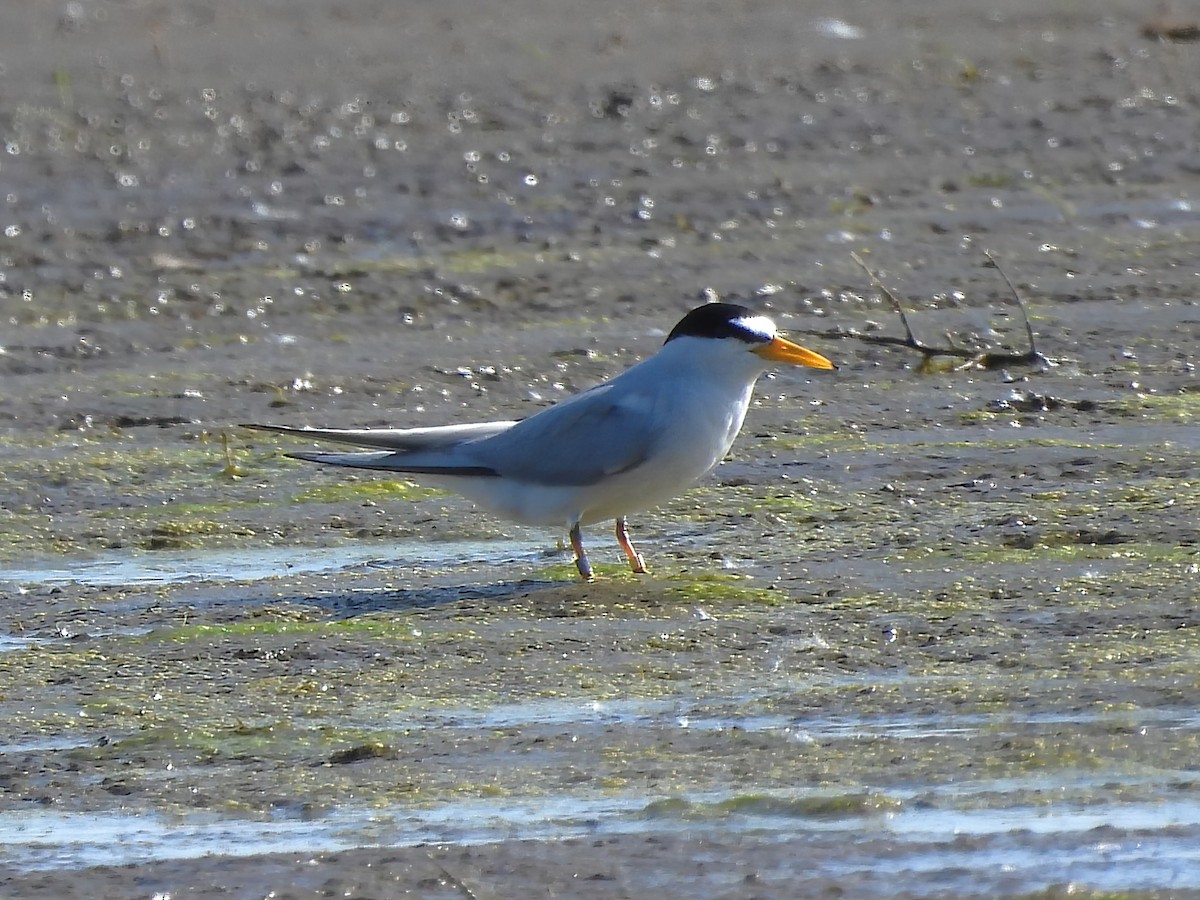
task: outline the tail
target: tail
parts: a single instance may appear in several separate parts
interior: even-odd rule
[[[396,451],[408,451],[446,449],[456,445],[493,436],[507,430],[515,425],[516,421],[498,421],[462,425],[440,426],[400,429],[337,429],[297,428],[287,426],[243,423],[239,427],[317,440],[323,440],[363,447],[372,447]]]
[[[419,464],[409,459],[407,454],[382,451],[370,452],[333,453],[315,452],[294,452],[285,454],[290,458],[330,465],[418,475],[434,475],[464,477],[495,477],[500,474],[489,467],[452,464]]]
[[[511,428],[516,422],[500,421],[475,424],[404,429],[333,429],[295,428],[287,426],[246,424],[241,427],[305,438],[322,440],[383,449],[367,452],[291,452],[288,457],[329,465],[403,473],[467,477],[494,477],[499,474],[492,468],[474,464],[457,450],[467,444],[498,434]]]

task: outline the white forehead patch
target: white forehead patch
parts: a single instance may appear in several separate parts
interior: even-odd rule
[[[770,318],[763,316],[752,316],[733,319],[731,323],[734,327],[744,330],[753,336],[767,342],[771,341],[776,335],[776,328],[774,323]]]

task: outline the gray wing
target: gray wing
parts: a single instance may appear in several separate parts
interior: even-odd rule
[[[652,398],[642,393],[614,390],[615,383],[609,382],[542,411],[487,439],[463,448],[478,465],[492,469],[499,475],[538,484],[572,486],[592,485],[607,476],[635,468],[647,458],[662,432],[661,420]]]
[[[382,448],[375,451],[339,453],[321,452],[295,452],[286,454],[293,458],[330,465],[417,474],[494,477],[498,472],[473,462],[465,451],[473,442],[503,433],[517,423],[510,421],[404,429],[333,429],[295,428],[287,426],[247,424],[242,427],[299,437],[350,444],[355,446]]]
[[[461,425],[399,429],[321,429],[305,427],[298,428],[278,425],[244,424],[240,427],[318,440],[324,440],[364,447],[371,447],[402,452],[446,449],[468,441],[491,437],[507,430],[515,425],[516,421],[499,421]]]
[[[618,383],[609,381],[518,422],[496,422],[408,429],[320,429],[254,424],[245,427],[295,436],[379,448],[388,452],[348,453],[293,453],[293,457],[326,464],[415,473],[508,477],[537,484],[571,486],[591,485],[608,476],[632,469],[646,460],[662,431],[662,417],[658,415],[653,398],[641,392],[615,389]]]

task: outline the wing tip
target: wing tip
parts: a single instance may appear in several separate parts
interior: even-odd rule
[[[321,455],[328,455],[315,452],[300,452],[289,452],[282,454],[287,458],[302,460],[312,462],[322,462]]]
[[[299,430],[288,426],[282,426],[269,424],[253,423],[238,423],[236,427],[252,430],[264,431],[282,433]]]

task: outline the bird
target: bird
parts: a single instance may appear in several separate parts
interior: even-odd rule
[[[830,371],[837,367],[824,356],[780,336],[772,319],[741,305],[713,301],[691,310],[675,325],[658,351],[609,380],[522,419],[412,428],[337,429],[247,423],[246,428],[367,448],[349,452],[291,452],[288,457],[322,464],[390,472],[457,493],[503,518],[531,525],[553,525],[567,529],[580,579],[591,582],[595,572],[583,545],[581,527],[613,519],[617,541],[634,573],[647,574],[646,563],[629,538],[626,515],[659,505],[698,481],[726,456],[742,426],[758,378],[778,363]]]

